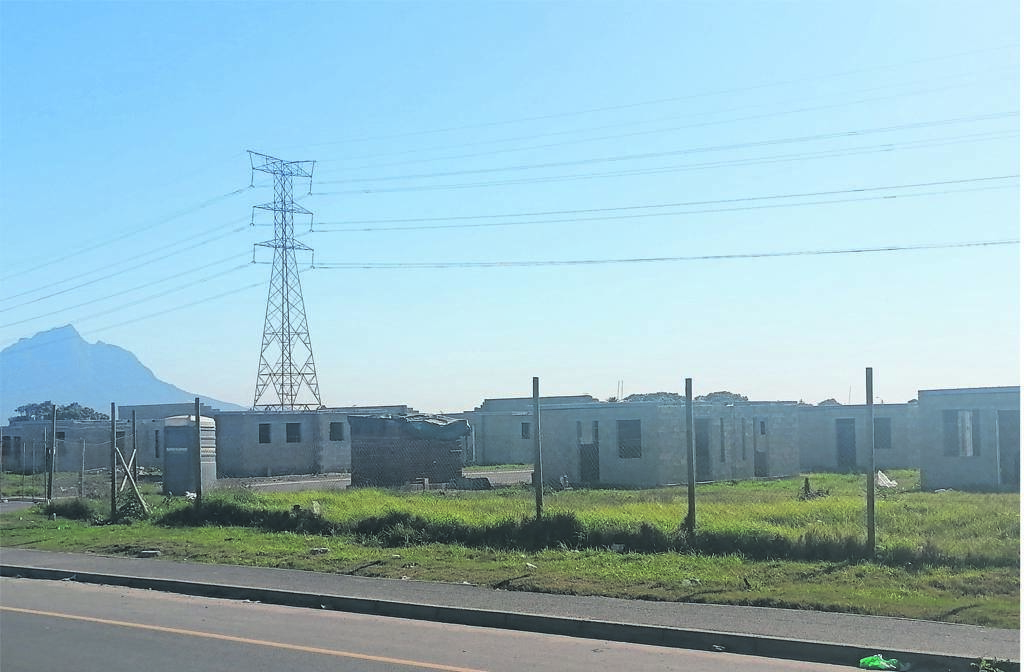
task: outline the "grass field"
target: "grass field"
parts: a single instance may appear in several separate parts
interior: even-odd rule
[[[543,521],[533,521],[533,492],[522,487],[486,492],[404,492],[373,490],[255,494],[245,490],[209,495],[201,508],[151,495],[154,516],[130,525],[98,525],[59,516],[88,517],[88,512],[61,509],[55,522],[42,510],[0,518],[0,545],[129,554],[155,547],[171,558],[479,584],[519,590],[803,608],[912,617],[1019,628],[1019,496],[1015,494],[927,493],[918,491],[915,471],[890,473],[902,485],[898,491],[878,494],[878,557],[864,562],[864,485],[862,476],[810,475],[812,490],[829,491],[827,496],[800,500],[802,479],[714,484],[697,487],[698,537],[690,542],[677,529],[686,511],[686,489],[634,490],[578,490],[548,493]],[[326,554],[309,553],[312,548],[329,548]]]

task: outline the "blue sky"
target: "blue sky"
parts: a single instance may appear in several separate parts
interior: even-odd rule
[[[1018,239],[1019,233],[1019,16],[1016,2],[804,2],[66,3],[0,3],[0,197],[3,201],[0,346],[69,322],[85,337],[129,348],[160,377],[186,389],[243,404],[252,403],[270,267],[250,263],[254,243],[271,237],[267,227],[249,227],[251,207],[273,198],[264,175],[251,190],[247,148],[292,160],[316,159],[313,193],[299,202],[314,212],[315,233],[303,235],[321,263],[532,261],[700,256]],[[323,400],[328,405],[407,403],[430,411],[470,409],[485,397],[529,395],[531,376],[541,376],[543,393],[613,395],[621,379],[626,393],[679,389],[688,375],[699,393],[724,388],[762,399],[863,400],[863,367],[873,365],[878,398],[904,402],[922,388],[1019,384],[1019,247],[1010,245],[868,254],[578,266],[308,270],[301,276]],[[525,217],[520,212],[594,211]]]

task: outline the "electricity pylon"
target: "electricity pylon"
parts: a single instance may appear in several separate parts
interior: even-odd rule
[[[272,212],[274,219],[274,238],[256,245],[274,249],[274,259],[268,295],[262,344],[254,398],[253,408],[273,411],[312,410],[322,406],[295,253],[299,250],[312,252],[312,248],[294,238],[294,214],[310,215],[312,224],[312,213],[293,201],[293,177],[309,178],[311,190],[314,161],[286,161],[249,150],[252,175],[257,171],[272,174],[274,182],[274,199],[272,203],[253,206],[253,216],[256,209]]]

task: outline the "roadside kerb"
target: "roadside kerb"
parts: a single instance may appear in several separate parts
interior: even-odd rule
[[[82,572],[5,564],[0,564],[0,576],[50,580],[69,580],[87,583],[153,590],[203,597],[249,601],[286,606],[320,609],[481,627],[485,627],[696,650],[716,651],[828,664],[851,665],[868,653],[860,646],[694,629],[687,629],[525,613],[499,611],[281,590],[249,586],[144,577],[108,573]],[[901,651],[885,648],[886,655],[911,664],[915,670],[946,669],[968,670],[976,658],[907,650]],[[999,665],[1006,672],[1019,672],[1019,661]]]

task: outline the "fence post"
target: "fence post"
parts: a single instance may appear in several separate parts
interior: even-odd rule
[[[46,495],[47,501],[51,501],[53,497],[53,485],[57,455],[56,435],[57,417],[57,404],[54,402],[52,406],[51,443],[49,454]]]
[[[116,455],[117,451],[116,442],[116,414],[115,403],[111,401],[110,410],[110,511],[110,516],[112,523],[116,518],[117,511],[116,506]]]
[[[540,417],[539,384],[539,377],[533,377],[533,404],[535,464],[534,470],[535,486],[536,510],[536,517],[538,521],[541,519],[543,507],[543,474]]]
[[[867,480],[867,549],[869,558],[874,558],[876,547],[875,520],[875,474],[876,470],[875,459],[875,441],[873,395],[873,367],[867,367],[865,371],[866,377],[866,400],[868,421],[869,453],[869,466]]]
[[[82,441],[81,466],[79,484],[79,496],[85,498],[84,486],[86,462],[86,441],[83,436]]]
[[[695,473],[695,452],[692,386],[692,378],[685,378],[685,402],[686,424],[688,493],[688,506],[685,527],[688,539],[692,542],[695,535],[695,490],[696,486]]]
[[[195,501],[196,507],[201,503],[202,495],[202,474],[201,437],[200,398],[196,397],[194,402],[195,406],[195,420],[196,424],[195,437],[195,460],[194,465],[196,496]]]
[[[141,456],[137,451],[136,409],[132,409],[132,457],[134,458],[131,464],[133,480],[137,483],[138,481],[138,463]]]

